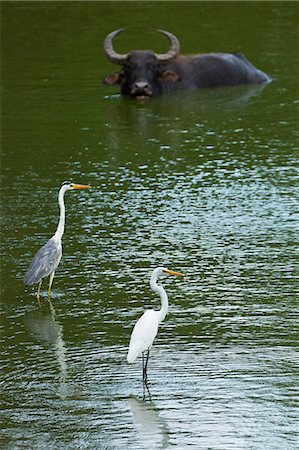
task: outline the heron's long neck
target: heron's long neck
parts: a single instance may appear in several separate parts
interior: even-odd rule
[[[58,198],[58,202],[60,210],[60,216],[59,221],[56,232],[55,231],[54,237],[60,239],[62,238],[64,232],[65,224],[65,214],[64,195],[65,191],[64,190],[60,190]]]
[[[161,301],[161,309],[159,310],[160,318],[159,317],[159,322],[163,321],[168,311],[168,297],[166,292],[163,287],[158,285],[156,277],[152,277],[150,281],[150,286],[152,290],[160,295]]]

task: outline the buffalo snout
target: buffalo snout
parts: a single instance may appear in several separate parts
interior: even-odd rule
[[[150,85],[147,81],[136,81],[132,86],[131,91],[131,95],[136,96],[152,96],[152,89]]]

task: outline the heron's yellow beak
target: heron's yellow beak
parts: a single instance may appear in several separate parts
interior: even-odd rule
[[[75,189],[86,189],[91,187],[89,185],[73,184],[72,183],[72,188]]]
[[[165,269],[164,272],[170,275],[180,276],[184,276],[184,274],[177,272],[167,269]]]

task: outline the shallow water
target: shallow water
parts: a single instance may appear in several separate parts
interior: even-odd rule
[[[296,16],[299,6],[294,2],[171,3],[165,2],[6,2],[2,7],[3,66],[2,219],[1,335],[2,339],[2,448],[13,449],[123,449],[190,448],[203,449],[294,449],[298,447],[298,383],[297,346],[298,338],[296,245],[298,197],[297,190],[298,48]],[[168,29],[171,18],[172,30],[180,38],[182,51],[243,51],[251,61],[274,78],[268,86],[229,88],[171,95],[146,101],[132,101],[121,98],[115,90],[101,85],[100,80],[114,69],[101,53],[101,43],[108,32],[125,25],[126,31],[118,41],[119,51],[126,51],[138,39],[140,49],[152,46],[163,52],[161,38],[153,29]],[[132,326],[146,308],[159,307],[159,300],[149,289],[150,271],[159,264],[185,273],[185,278],[161,280],[169,296],[170,309],[153,346],[149,364],[149,392],[142,390],[141,363],[126,365],[126,354]],[[46,282],[43,286],[41,307],[36,303],[36,288],[24,288],[22,279],[34,253],[54,233],[58,217],[57,193],[60,183],[67,179],[92,185],[92,190],[66,193],[67,224],[63,239],[64,255],[54,280],[51,306],[47,301]],[[238,24],[246,19],[243,30]],[[201,28],[195,25],[201,16]]]

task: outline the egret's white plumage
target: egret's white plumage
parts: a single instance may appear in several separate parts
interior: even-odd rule
[[[49,282],[48,293],[50,296],[52,282],[53,282],[55,272],[60,262],[62,255],[62,238],[65,226],[65,212],[64,195],[66,191],[73,189],[85,189],[90,187],[86,185],[75,184],[68,182],[63,182],[60,188],[58,196],[58,202],[60,210],[60,215],[57,229],[55,233],[44,246],[39,249],[34,258],[24,278],[24,283],[27,285],[31,285],[35,283],[39,283],[37,294],[38,302],[39,298],[40,289],[43,278],[50,276]]]
[[[183,274],[176,272],[170,270],[162,267],[157,267],[153,272],[150,281],[150,286],[152,290],[160,295],[161,301],[161,310],[147,310],[138,320],[133,329],[130,340],[127,358],[128,363],[133,363],[139,355],[144,355],[144,351],[148,351],[146,362],[143,368],[143,381],[146,382],[148,357],[149,357],[149,351],[158,332],[159,325],[164,319],[168,311],[168,297],[165,289],[157,284],[157,280],[160,275],[173,275],[182,276]]]
[[[133,363],[139,355],[146,350],[150,349],[157,334],[160,321],[159,320],[159,311],[147,310],[139,319],[135,325],[131,336],[127,358],[128,363]]]

